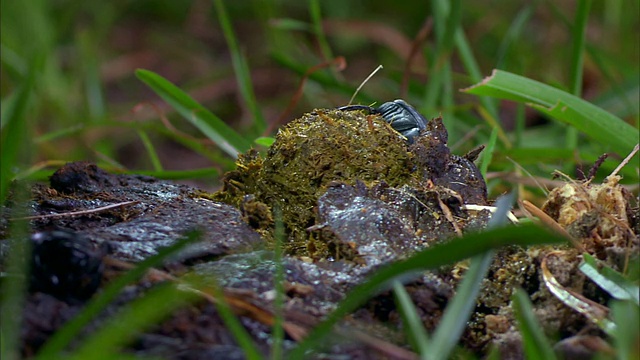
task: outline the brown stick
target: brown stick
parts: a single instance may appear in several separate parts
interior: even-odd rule
[[[64,213],[41,215],[31,216],[15,218],[10,219],[13,221],[24,220],[28,220],[48,218],[70,217],[72,216],[83,215],[97,213],[112,209],[126,206],[131,205],[137,204],[141,201],[129,201],[105,206],[93,209],[85,210]]]

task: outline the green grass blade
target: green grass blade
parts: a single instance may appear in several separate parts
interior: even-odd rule
[[[621,119],[586,101],[556,88],[524,77],[500,70],[494,70],[491,76],[485,79],[480,83],[464,90],[470,94],[490,96],[513,101],[529,103],[533,107],[543,112],[558,121],[569,124],[622,155],[628,154],[638,141],[638,130]]]
[[[640,289],[637,284],[634,284],[625,279],[622,275],[604,264],[600,270],[595,258],[586,253],[583,256],[584,262],[580,264],[579,269],[582,272],[599,286],[615,298],[621,300],[630,300],[640,307]]]
[[[591,0],[579,0],[576,15],[576,20],[573,26],[572,37],[573,37],[571,62],[569,68],[571,77],[570,82],[573,95],[580,97],[582,93],[583,66],[584,62],[585,35],[589,12],[591,4]]]
[[[98,48],[101,44],[94,43],[96,37],[91,30],[82,30],[77,33],[77,39],[76,43],[80,50],[82,68],[81,70],[84,84],[84,98],[86,102],[89,118],[94,122],[104,118],[106,114],[106,107],[104,99],[102,80],[100,76],[99,62],[98,58],[100,52]]]
[[[481,157],[480,169],[482,176],[486,178],[487,171],[490,163],[492,162],[499,131],[499,127],[494,127],[491,132],[490,137],[485,149],[483,151]]]
[[[275,142],[275,138],[273,137],[261,137],[257,138],[253,141],[258,145],[260,145],[268,148],[269,147]]]
[[[435,27],[438,42],[434,54],[430,57],[431,61],[429,67],[430,81],[427,83],[424,95],[424,100],[421,109],[424,113],[429,114],[436,113],[436,109],[439,99],[442,104],[441,97],[444,93],[443,89],[446,81],[451,82],[450,76],[445,76],[451,72],[444,71],[447,64],[450,58],[456,32],[459,27],[462,12],[461,9],[460,0],[454,0],[450,5],[448,1],[436,0],[432,2],[437,15],[435,18]],[[453,126],[447,126],[450,132],[453,131]],[[450,120],[445,116],[445,125],[450,125],[446,123]],[[451,134],[453,138],[456,135]]]
[[[285,292],[284,283],[286,279],[285,274],[285,266],[283,260],[283,243],[285,239],[284,226],[282,219],[282,214],[279,208],[276,208],[274,212],[275,218],[275,238],[274,261],[275,266],[274,283],[275,297],[273,306],[274,308],[274,323],[272,327],[272,338],[271,359],[278,360],[282,358],[283,350],[283,345],[285,336],[283,324],[284,324],[284,306]]]
[[[241,153],[247,151],[250,147],[250,142],[244,138],[226,124],[219,118],[205,108],[183,91],[163,77],[148,70],[138,69],[136,72],[136,76],[147,85],[186,119],[199,129],[209,138],[213,141],[224,151],[231,156],[235,158]]]
[[[68,137],[77,135],[78,133],[82,131],[86,128],[86,124],[80,123],[68,127],[52,131],[36,137],[32,140],[36,144],[44,143],[56,140],[56,139]]]
[[[162,164],[153,144],[147,134],[144,130],[138,130],[137,132],[149,156],[149,158],[155,171],[160,172],[163,170]]]
[[[26,112],[31,91],[30,86],[24,86],[18,90],[15,102],[10,116],[6,117],[0,140],[0,146],[2,150],[0,154],[0,161],[2,165],[0,168],[0,204],[4,204],[4,202],[7,197],[10,184],[16,174],[14,174],[15,166],[26,138],[27,125]]]
[[[25,146],[31,141],[31,137],[27,134],[30,130],[28,123],[27,112],[29,108],[34,86],[39,68],[38,59],[35,59],[31,66],[25,82],[16,91],[12,96],[12,100],[8,109],[3,109],[2,128],[0,135],[0,204],[4,204],[6,198],[8,193],[9,186],[15,175],[14,172],[17,163],[24,160],[25,150]]]
[[[591,0],[579,0],[576,14],[576,18],[572,30],[573,41],[571,61],[569,65],[571,79],[570,82],[571,93],[579,98],[582,93],[582,85],[583,73],[585,34]],[[576,127],[568,127],[566,135],[566,147],[569,149],[576,149],[578,145],[578,133]],[[570,168],[571,164],[566,164],[567,168]]]
[[[240,346],[243,350],[243,355],[249,360],[261,360],[263,357],[255,344],[251,336],[236,317],[227,303],[224,299],[224,292],[216,285],[212,287],[214,297],[220,301],[215,301],[215,305],[221,318]]]
[[[615,345],[616,353],[616,359],[623,360],[640,358],[640,344],[638,343],[640,338],[640,328],[638,325],[638,320],[640,317],[640,308],[631,302],[627,301],[614,301],[611,305],[613,319],[616,325],[616,329],[613,334],[613,341]]]
[[[455,44],[461,60],[470,78],[474,82],[478,82],[482,80],[482,74],[477,61],[475,58],[464,33],[461,28],[456,32],[455,39]],[[495,100],[488,97],[481,97],[480,102],[493,118],[498,119],[498,111]]]
[[[534,6],[536,5],[537,1],[533,4],[530,4],[521,9],[511,22],[500,44],[497,54],[496,68],[503,69],[507,69],[506,60],[507,55],[512,44],[516,42],[520,37],[525,26],[529,20],[533,12]]]
[[[428,358],[432,360],[448,359],[459,340],[459,339],[476,304],[476,299],[480,290],[483,281],[491,264],[494,255],[493,251],[488,251],[473,258],[469,267],[456,291],[456,295],[449,303],[435,332],[429,345]],[[496,203],[497,210],[493,215],[487,226],[488,229],[498,228],[504,225],[508,222],[507,214],[512,205],[514,196],[511,194],[498,199]]]
[[[230,19],[226,11],[226,9],[222,0],[213,0],[220,23],[228,45],[231,57],[240,92],[253,117],[253,131],[256,136],[263,133],[267,126],[266,121],[257,102],[253,88],[250,70],[245,57],[240,49],[232,27]]]
[[[302,31],[312,33],[314,29],[312,25],[307,22],[296,19],[290,18],[279,18],[271,20],[271,26],[276,29],[286,31]]]
[[[322,23],[321,1],[317,0],[310,0],[309,5],[309,9],[310,15],[312,22],[312,30],[317,39],[322,55],[324,61],[329,61],[334,58],[332,52],[325,35]]]
[[[584,108],[576,109],[560,100],[556,105],[551,108],[538,105],[530,105],[534,108],[550,117],[567,123],[604,145],[609,147],[622,156],[629,154],[638,141],[638,130],[627,123],[609,113],[590,113]]]
[[[199,238],[198,233],[192,233],[183,240],[177,242],[173,245],[162,249],[155,255],[141,262],[133,269],[113,281],[109,284],[88,303],[79,314],[57,331],[41,349],[37,356],[37,359],[49,359],[58,357],[63,350],[76,338],[84,326],[88,323],[114,299],[115,299],[124,287],[134,282],[145,274],[148,269],[158,265],[169,256],[175,253]]]
[[[0,298],[0,359],[16,360],[21,359],[21,332],[16,330],[21,328],[24,312],[25,296],[29,282],[24,280],[29,278],[29,262],[31,250],[31,241],[24,241],[29,238],[30,223],[26,221],[17,221],[10,224],[9,232],[10,240],[3,240],[6,242],[10,241],[11,256],[7,256],[3,261],[3,271],[9,275],[1,277]],[[14,187],[12,198],[16,204],[27,204],[31,195],[30,190],[25,184],[21,183]],[[20,217],[30,215],[26,207],[15,207],[11,212],[11,216]]]
[[[526,293],[521,289],[517,289],[512,299],[514,309],[519,326],[520,333],[523,338],[524,353],[527,359],[542,359],[551,360],[556,359],[555,354],[533,312],[532,305]]]
[[[429,338],[426,330],[420,320],[420,317],[410,297],[402,283],[398,281],[393,281],[393,289],[397,308],[402,318],[403,328],[407,337],[415,352],[419,354],[427,354],[429,351]]]
[[[18,55],[14,50],[9,47],[5,46],[4,44],[0,44],[0,63],[2,64],[3,70],[7,72],[7,74],[13,78],[21,78],[25,76],[28,72],[27,65],[24,60],[22,56]]]
[[[197,299],[198,295],[194,292],[181,290],[178,284],[172,283],[165,283],[156,286],[143,296],[133,301],[113,317],[109,318],[104,326],[82,342],[79,348],[66,358],[79,360],[90,359],[96,360],[105,359],[114,359],[119,349],[123,346],[134,341],[137,335],[145,329],[155,324],[175,309]]]
[[[470,234],[461,238],[454,239],[446,243],[429,248],[416,254],[405,260],[383,267],[362,284],[354,288],[350,293],[326,319],[320,324],[289,354],[291,358],[302,358],[306,352],[321,342],[324,337],[331,331],[332,326],[355,309],[391,280],[408,272],[431,269],[465,259],[478,254],[503,246],[517,244],[523,246],[546,243],[555,243],[565,241],[561,238],[533,225],[524,225],[519,227],[501,228],[480,233]]]

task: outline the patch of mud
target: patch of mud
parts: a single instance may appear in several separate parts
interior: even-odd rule
[[[162,269],[125,288],[119,296],[82,331],[90,333],[132,301],[144,295],[159,282],[171,281],[188,272],[200,275],[207,286],[221,286],[241,322],[265,357],[270,353],[273,315],[275,261],[272,250],[275,209],[280,209],[287,233],[284,267],[284,318],[288,326],[284,349],[291,349],[304,333],[328,315],[349,292],[380,267],[464,233],[483,229],[490,216],[488,211],[465,211],[465,204],[486,205],[486,185],[474,163],[478,150],[461,157],[449,153],[447,134],[440,119],[431,119],[426,130],[411,145],[377,116],[331,110],[317,110],[284,127],[264,160],[253,150],[239,157],[237,170],[225,175],[223,191],[213,195],[188,187],[143,176],[112,175],[89,163],[69,163],[53,175],[49,186],[40,183],[32,188],[30,225],[37,234],[28,239],[0,239],[0,272],[11,253],[10,242],[31,240],[35,247],[30,291],[26,299],[21,335],[23,356],[31,357],[53,333],[79,312],[93,293],[124,270],[117,261],[138,262],[174,243],[191,230],[201,230],[200,240],[166,263]],[[602,340],[606,335],[582,315],[562,303],[547,288],[541,265],[563,286],[605,306],[611,297],[578,271],[582,252],[570,246],[523,248],[514,246],[497,251],[460,344],[480,356],[496,346],[504,359],[522,359],[522,341],[516,326],[510,299],[515,288],[521,287],[530,295],[536,315],[547,335],[559,339],[557,350],[567,355],[583,350],[580,344]],[[620,272],[638,255],[638,210],[630,205],[630,198],[612,177],[603,185],[571,182],[551,193],[543,209],[582,244],[585,250]],[[244,354],[224,324],[214,304],[204,299],[173,313],[169,318],[138,336],[124,351],[128,354],[172,359],[243,358]],[[310,358],[353,359],[412,358],[392,291],[382,290],[340,324],[323,349]],[[469,263],[460,262],[430,272],[405,275],[402,280],[427,331],[435,330]],[[7,235],[12,210],[4,208],[0,234]]]

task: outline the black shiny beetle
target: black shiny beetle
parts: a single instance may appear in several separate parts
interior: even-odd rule
[[[427,121],[422,115],[418,113],[416,109],[401,99],[397,99],[393,101],[384,103],[376,108],[363,105],[349,105],[337,108],[338,110],[347,111],[361,110],[373,114],[378,114],[386,121],[397,131],[407,138],[409,144],[413,143],[415,137],[419,135],[421,131],[425,129],[427,125]]]

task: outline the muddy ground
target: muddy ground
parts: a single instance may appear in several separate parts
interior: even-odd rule
[[[201,231],[198,241],[165,262],[160,269],[165,276],[148,276],[129,286],[83,332],[89,333],[124,305],[148,292],[158,283],[192,272],[215,280],[230,298],[251,309],[238,316],[264,355],[269,353],[274,281],[274,224],[280,214],[284,222],[285,318],[289,326],[284,348],[291,348],[302,334],[327,315],[346,294],[377,268],[452,237],[484,228],[490,216],[489,210],[469,211],[465,205],[488,205],[484,181],[473,163],[478,152],[456,157],[448,151],[446,130],[436,118],[411,146],[382,120],[361,113],[327,110],[308,114],[280,131],[274,145],[264,159],[253,151],[240,157],[237,170],[225,176],[225,189],[212,195],[193,188],[143,176],[113,175],[87,162],[70,163],[58,170],[47,183],[32,186],[29,221],[34,235],[31,239],[12,239],[7,228],[13,222],[9,202],[0,229],[0,256],[4,260],[11,255],[11,241],[30,241],[34,244],[33,267],[21,331],[22,355],[31,357],[55,331],[81,310],[91,296],[130,265],[148,258],[193,230]],[[561,303],[544,285],[541,263],[565,286],[605,306],[610,297],[577,270],[582,249],[621,271],[630,255],[637,256],[638,228],[637,209],[631,209],[630,198],[613,180],[599,189],[617,195],[607,216],[593,198],[585,194],[580,207],[573,201],[584,189],[596,191],[590,183],[552,193],[544,210],[584,244],[580,251],[571,246],[501,249],[494,261],[460,345],[483,357],[491,347],[498,347],[504,359],[522,359],[522,348],[510,302],[513,288],[524,287],[533,301],[535,312],[547,333],[559,339],[558,351],[590,355],[596,350],[580,345],[606,335],[582,315]],[[159,356],[170,359],[242,359],[244,355],[211,302],[205,299],[173,313],[169,318],[137,337],[125,351],[131,354]],[[342,323],[340,328],[354,336],[331,336],[314,357],[328,359],[413,358],[392,293],[387,290],[374,297]],[[464,262],[410,278],[404,284],[429,332],[436,327],[465,269]]]

